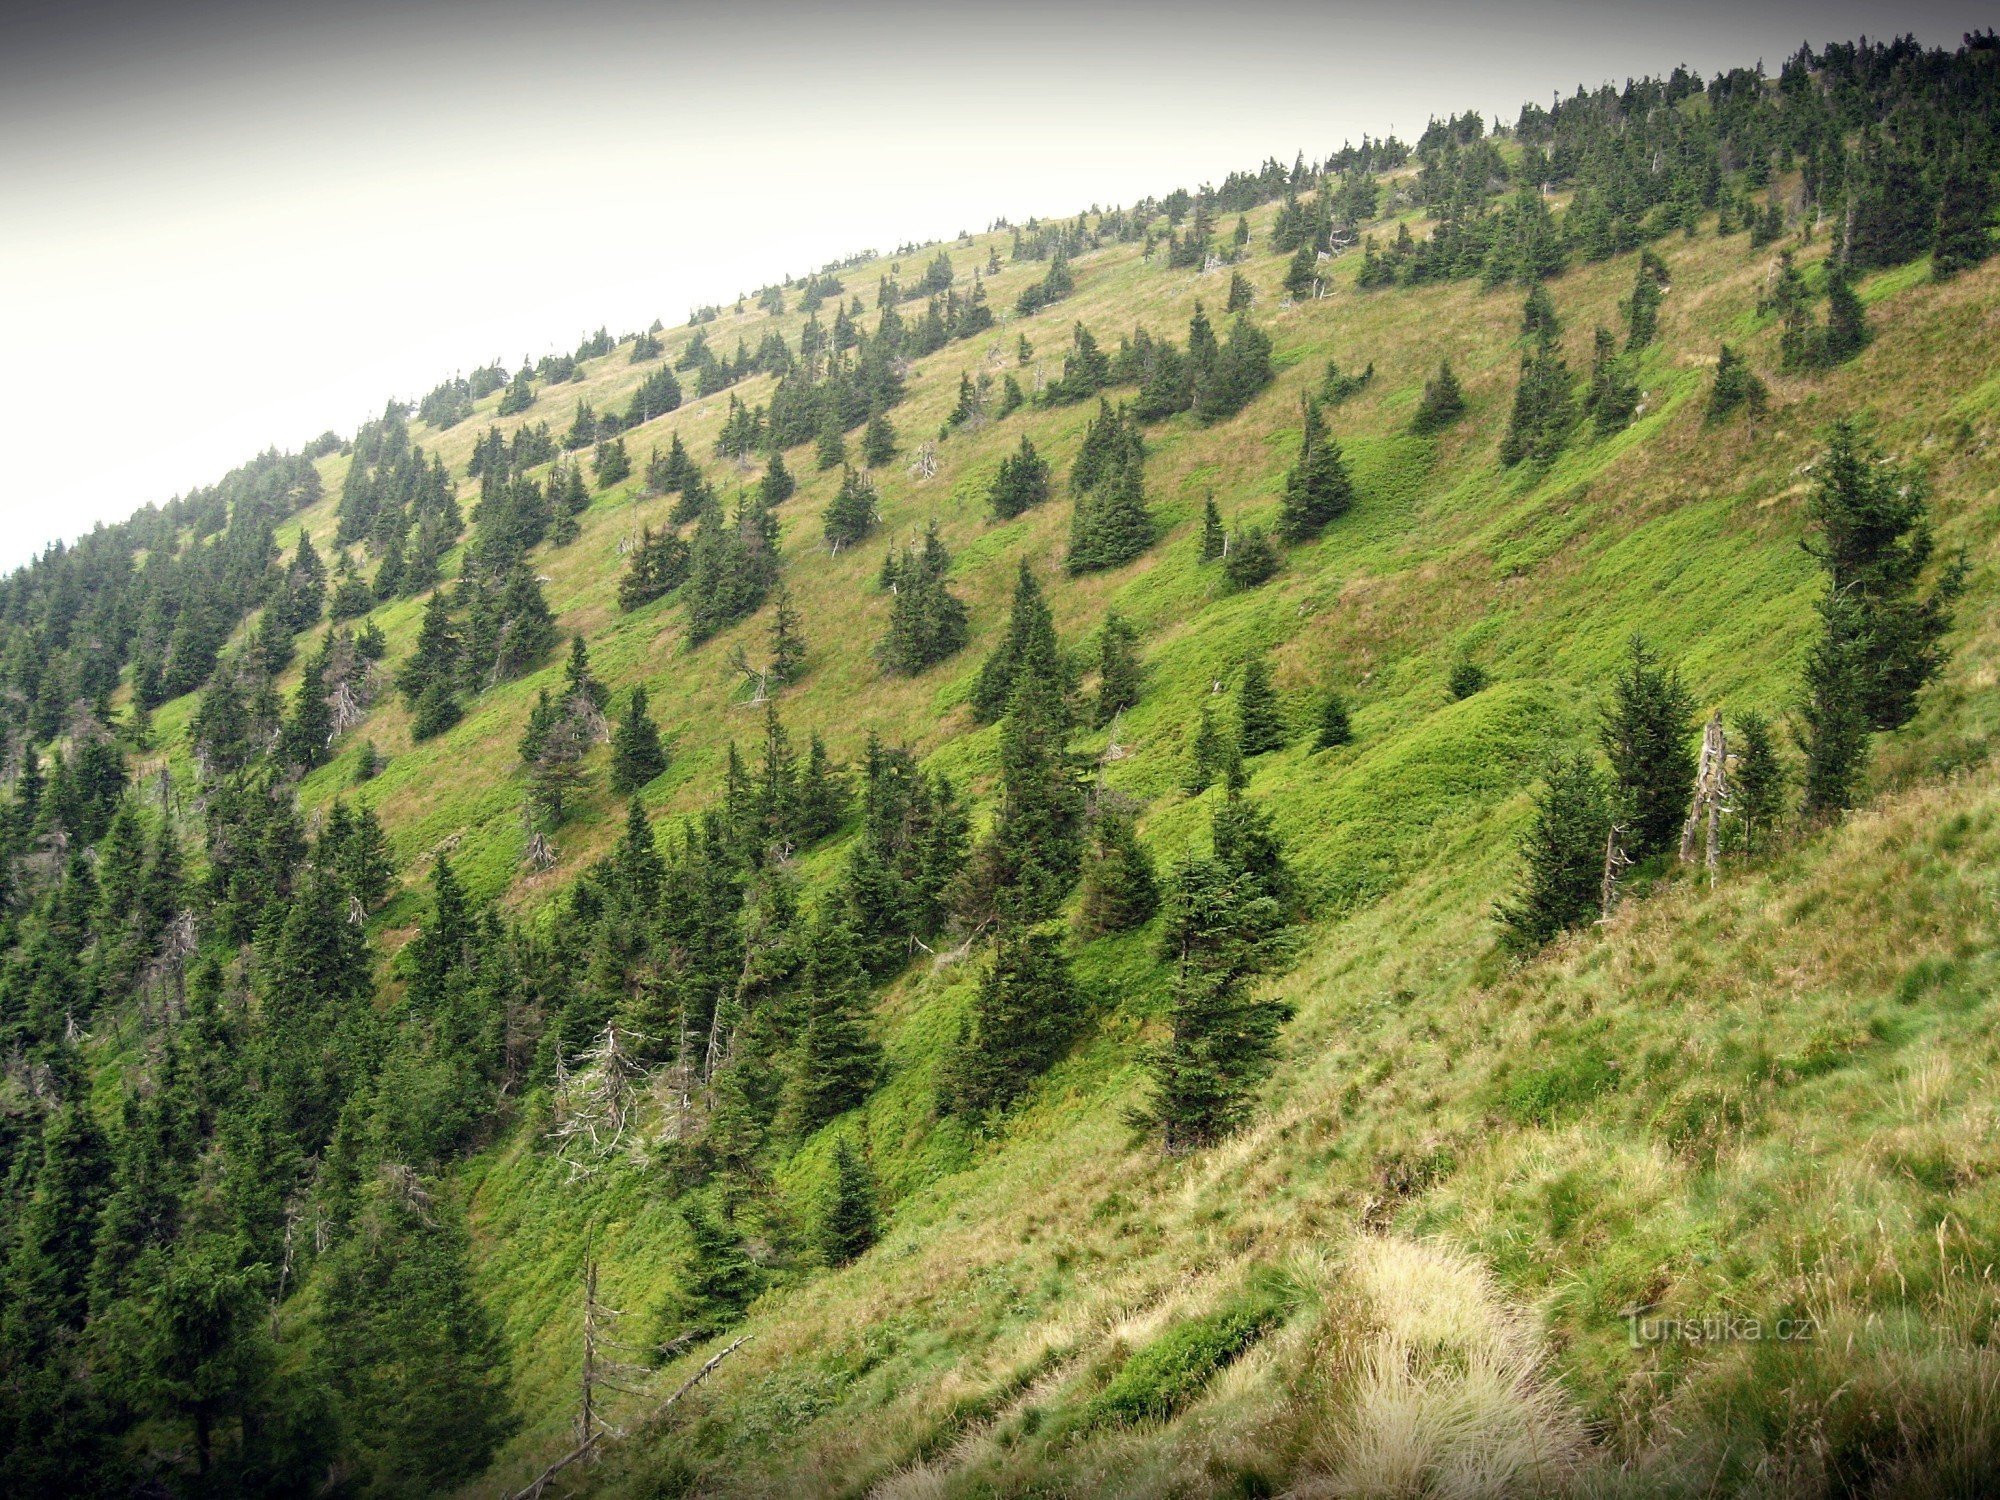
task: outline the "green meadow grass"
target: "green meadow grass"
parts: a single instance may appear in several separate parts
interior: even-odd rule
[[[882,469],[882,536],[837,558],[820,545],[819,514],[839,480],[791,454],[800,490],[781,510],[786,576],[809,633],[809,672],[779,698],[786,723],[852,761],[871,731],[919,750],[990,812],[998,735],[972,725],[964,697],[1003,627],[1018,557],[1038,570],[1065,642],[1080,654],[1110,607],[1140,626],[1148,680],[1101,775],[1142,805],[1141,830],[1162,865],[1203,844],[1216,791],[1190,800],[1178,787],[1199,707],[1256,652],[1269,660],[1294,739],[1248,767],[1314,897],[1292,969],[1269,982],[1297,1007],[1263,1110],[1240,1138],[1204,1156],[1168,1162],[1124,1124],[1162,1025],[1164,975],[1149,932],[1080,945],[1075,964],[1094,1001],[1089,1031],[1014,1113],[980,1131],[936,1116],[935,1071],[969,999],[979,955],[913,966],[880,1000],[887,1078],[868,1103],[780,1164],[759,1250],[791,1262],[745,1319],[756,1337],[659,1423],[623,1397],[630,1436],[576,1482],[616,1493],[1269,1493],[1339,1466],[1339,1416],[1366,1382],[1351,1353],[1399,1325],[1343,1267],[1361,1235],[1444,1243],[1491,1271],[1495,1298],[1548,1340],[1538,1385],[1582,1417],[1584,1488],[1667,1482],[1683,1441],[1737,1464],[1726,1433],[1787,1455],[1986,1380],[2000,1234],[2000,1131],[1993,1108],[2000,790],[1996,777],[1995,483],[2000,480],[2000,266],[1934,286],[1919,263],[1861,283],[1878,336],[1854,364],[1812,380],[1775,374],[1776,329],[1755,311],[1769,256],[1709,233],[1660,245],[1673,275],[1634,426],[1531,471],[1497,466],[1519,358],[1519,293],[1459,285],[1360,294],[1344,257],[1325,300],[1281,308],[1266,208],[1251,214],[1256,317],[1275,337],[1279,378],[1239,416],[1205,429],[1181,417],[1148,431],[1147,484],[1161,539],[1125,570],[1068,579],[1066,497],[1004,525],[986,517],[985,484],[1025,429],[1063,477],[1095,404],[1022,414],[941,440],[935,477]],[[1497,953],[1492,921],[1542,758],[1589,742],[1610,670],[1636,632],[1676,660],[1704,711],[1788,708],[1818,585],[1802,543],[1808,464],[1826,423],[1850,414],[1931,473],[1941,537],[1972,564],[1950,668],[1915,725],[1881,745],[1871,810],[1705,885],[1666,877],[1607,924],[1522,965]],[[641,1159],[582,1184],[540,1150],[533,1100],[512,1132],[464,1170],[483,1292],[510,1340],[521,1430],[479,1492],[527,1479],[570,1440],[584,1246],[601,1256],[606,1299],[638,1323],[673,1287],[683,1231],[658,1171]],[[600,788],[557,836],[558,868],[526,873],[516,741],[536,690],[559,679],[562,657],[478,697],[454,731],[418,746],[393,692],[300,792],[312,809],[343,795],[381,814],[409,889],[380,920],[393,948],[421,914],[428,861],[446,849],[471,887],[531,918],[619,834],[623,810]],[[713,796],[728,743],[762,733],[727,653],[761,650],[770,610],[689,651],[672,601],[618,613],[619,543],[669,510],[630,481],[594,501],[573,544],[536,555],[551,605],[613,689],[645,684],[674,756],[643,801],[668,825]],[[1181,339],[1197,298],[1218,317],[1228,278],[1165,270],[1125,245],[1080,257],[1074,298],[918,362],[894,419],[906,451],[939,430],[964,370],[1054,375],[1076,320],[1109,346],[1137,325]],[[1237,594],[1196,557],[1205,494],[1233,521],[1269,523],[1296,444],[1299,399],[1332,360],[1377,377],[1330,416],[1357,479],[1358,504],[1262,588]],[[873,583],[882,548],[935,520],[953,553],[974,636],[963,655],[914,680],[883,676],[872,655],[888,611]],[[787,1253],[805,1241],[839,1131],[863,1134],[884,1196],[883,1242],[837,1273]],[[1828,1334],[1807,1346],[1630,1347],[1625,1312],[1810,1314]],[[1619,328],[1637,257],[1622,256],[1552,283],[1572,369],[1585,369],[1593,326]],[[708,397],[626,435],[636,468],[677,430],[729,499],[757,473],[708,456],[728,397]],[[1702,424],[1709,374],[1723,339],[1742,344],[1773,388],[1760,428]],[[576,399],[620,407],[646,371],[618,351],[517,418],[566,429]],[[1406,434],[1423,379],[1448,355],[1466,388],[1468,416],[1433,441]],[[158,712],[159,764],[188,786],[186,700]],[[1330,687],[1348,695],[1355,742],[1313,752],[1316,708]],[[721,350],[804,321],[750,310],[707,326]],[[296,521],[330,555],[343,458],[321,461],[329,497]],[[1314,1291],[1259,1307],[1250,1337],[1240,1288],[1276,1269]],[[498,397],[457,428],[415,436],[460,470]],[[415,641],[419,602],[379,608],[392,669]],[[1491,686],[1454,703],[1445,677],[1462,655],[1487,668]],[[350,750],[366,736],[388,760],[380,777],[353,786]],[[986,281],[1003,310],[1042,268],[1025,264]],[[1005,234],[947,248],[966,275]],[[843,274],[868,303],[887,260]],[[802,862],[809,885],[836,872],[838,846]],[[714,1348],[691,1350],[659,1376],[665,1392]]]

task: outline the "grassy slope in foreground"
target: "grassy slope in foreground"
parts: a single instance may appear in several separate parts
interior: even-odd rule
[[[1195,703],[1252,646],[1270,650],[1299,738],[1252,776],[1324,900],[1298,969],[1278,982],[1301,1009],[1266,1115],[1239,1142],[1190,1163],[1164,1163],[1121,1124],[1159,993],[1145,936],[1092,945],[1079,962],[1107,999],[1096,1031],[987,1146],[931,1120],[929,1077],[969,980],[953,968],[911,974],[881,1006],[892,1070],[863,1123],[894,1214],[886,1242],[852,1269],[768,1297],[747,1320],[759,1338],[597,1478],[638,1491],[693,1473],[715,1487],[862,1490],[897,1473],[917,1493],[951,1469],[968,1485],[1230,1489],[1238,1467],[1281,1480],[1363,1459],[1341,1436],[1387,1284],[1427,1284],[1423,1250],[1385,1268],[1350,1254],[1359,1228],[1455,1241],[1496,1277],[1478,1290],[1513,1343],[1457,1366],[1529,1369],[1533,1307],[1552,1324],[1554,1365],[1502,1385],[1525,1401],[1556,1377],[1606,1452],[1715,1440],[1724,1423],[1799,1452],[1894,1428],[1922,1393],[1980,1388],[1995,1142],[1981,1092],[1990,1060],[1993,598],[1994,269],[1936,288],[1900,272],[1866,284],[1880,336],[1855,364],[1815,382],[1774,381],[1778,411],[1760,431],[1703,429],[1698,412],[1716,342],[1741,337],[1768,372],[1775,335],[1753,312],[1766,258],[1707,237],[1664,245],[1675,287],[1642,377],[1650,409],[1629,434],[1576,447],[1543,476],[1501,473],[1491,451],[1511,393],[1519,296],[1452,286],[1275,310],[1276,259],[1253,264],[1284,373],[1234,422],[1156,432],[1148,483],[1169,535],[1133,569],[1051,590],[1069,639],[1114,603],[1146,629],[1148,701],[1125,722],[1111,782],[1150,800],[1144,830],[1164,858],[1203,834],[1206,811],[1173,791]],[[1782,707],[1804,644],[1814,584],[1799,542],[1805,463],[1825,420],[1868,415],[1890,449],[1930,462],[1945,541],[1970,547],[1975,568],[1949,673],[1916,726],[1885,745],[1877,778],[1903,790],[1882,811],[1708,892],[1676,888],[1515,974],[1492,962],[1487,909],[1511,878],[1511,841],[1540,750],[1586,737],[1611,661],[1635,628],[1680,660],[1703,705]],[[879,682],[867,657],[883,607],[866,585],[876,556],[816,556],[821,477],[785,510],[791,578],[815,627],[815,672],[784,704],[793,725],[825,724],[841,754],[874,722],[983,787],[993,746],[953,709],[998,629],[1015,554],[1053,568],[1067,514],[1059,504],[1003,528],[984,521],[978,482],[1021,424],[1066,463],[1084,412],[1018,418],[946,444],[940,479],[884,484],[889,530],[942,521],[977,631],[966,656],[915,683]],[[486,1293],[508,1322],[527,1427],[493,1477],[525,1476],[566,1440],[583,1230],[596,1223],[611,1303],[641,1309],[672,1279],[679,1242],[670,1208],[639,1174],[583,1194],[519,1138],[472,1172]],[[1333,419],[1361,480],[1361,505],[1262,591],[1229,597],[1194,562],[1193,522],[1205,487],[1249,519],[1268,519],[1289,457],[1296,398],[1331,354],[1379,378]],[[545,564],[565,627],[583,626],[610,681],[645,680],[680,729],[684,759],[655,798],[695,806],[727,732],[727,636],[686,657],[670,611],[612,618],[604,502],[578,544]],[[1124,1351],[1240,1289],[1253,1264],[1286,1268],[1285,1321],[1169,1425],[1080,1429]],[[394,816],[407,853],[460,826],[502,847],[517,793],[505,760],[520,714],[496,704],[437,747],[403,755],[412,787],[447,757],[487,769]],[[1195,296],[1222,290],[1111,249],[1080,262],[1080,297],[1028,326],[1045,351],[1077,315],[1107,338],[1136,322],[1178,331]],[[1627,1349],[1624,1308],[1812,1310],[1831,1332],[1813,1346]],[[1431,449],[1398,435],[1423,374],[1447,351],[1467,377],[1472,418]],[[1555,281],[1573,361],[1631,283],[1629,255]],[[983,346],[933,355],[897,419],[906,436],[926,432]],[[1355,691],[1357,745],[1313,756],[1303,731],[1314,691],[1331,681]],[[823,1140],[785,1167],[780,1188],[804,1216],[825,1173]],[[1494,689],[1448,706],[1445,668],[1469,649],[1495,672]],[[1576,1429],[1547,1411],[1549,1452],[1566,1453]]]

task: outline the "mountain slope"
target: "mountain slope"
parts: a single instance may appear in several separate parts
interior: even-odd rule
[[[1136,627],[1145,671],[1138,703],[1071,739],[1103,806],[1128,805],[1163,876],[1207,848],[1227,788],[1186,789],[1204,708],[1233,723],[1235,691],[1252,657],[1271,667],[1287,742],[1244,764],[1243,797],[1269,813],[1304,892],[1284,960],[1256,984],[1292,1007],[1275,1066],[1242,1130],[1210,1149],[1171,1156],[1131,1120],[1171,1024],[1164,918],[1110,937],[1063,928],[1087,1011],[1073,1045],[997,1117],[972,1122],[948,1107],[952,1060],[994,952],[970,901],[867,995],[863,1028],[883,1049],[877,1084],[831,1121],[792,1128],[804,1011],[829,988],[781,964],[870,835],[851,807],[831,836],[758,851],[731,877],[729,934],[780,932],[768,948],[686,941],[735,743],[753,763],[767,709],[735,662],[767,656],[770,601],[691,645],[685,591],[618,607],[631,546],[676,498],[650,492],[647,456],[683,440],[727,506],[769,463],[717,454],[731,407],[784,399],[769,373],[622,432],[635,470],[526,555],[561,636],[584,640],[614,715],[644,686],[672,749],[636,799],[672,863],[658,908],[627,924],[625,804],[603,746],[561,821],[525,818],[520,744],[540,692],[562,693],[556,648],[520,674],[469,674],[462,721],[423,740],[387,681],[329,758],[274,796],[323,827],[336,803],[380,817],[399,876],[368,926],[378,957],[352,1083],[266,1206],[239,1211],[297,1273],[270,1294],[270,1362],[301,1390],[357,1345],[357,1201],[391,1204],[399,1235],[449,1237],[462,1212],[471,1292],[497,1325],[511,1434],[436,1484],[527,1485],[576,1441],[587,1266],[597,1278],[598,1415],[621,1432],[558,1482],[579,1492],[924,1494],[1966,1493],[1996,1464],[1994,1019],[2000,263],[1935,279],[1926,254],[1853,277],[1872,335],[1847,361],[1787,370],[1774,289],[1791,256],[1818,308],[1837,243],[1824,157],[1737,159],[1742,102],[1831,98],[1865,114],[1924,97],[1913,60],[1829,50],[1804,85],[1720,80],[1624,116],[1619,94],[1579,95],[1589,152],[1525,110],[1519,127],[1439,124],[1407,165],[1312,176],[1244,208],[1244,253],[1169,264],[1187,220],[1093,213],[1067,262],[1075,289],[1034,312],[1010,312],[1051,262],[1016,253],[1021,231],[1003,227],[843,267],[819,316],[745,302],[660,337],[659,361],[622,340],[500,417],[504,388],[410,434],[463,488],[472,530],[441,556],[445,598],[476,592],[494,515],[466,465],[488,431],[625,408],[643,380],[688,352],[777,336],[793,349],[851,299],[945,251],[963,297],[975,268],[996,325],[907,360],[878,524],[864,542],[830,550],[821,522],[844,477],[786,448],[798,489],[775,510],[782,573],[808,654],[775,710],[800,746],[809,732],[858,773],[873,738],[949,777],[983,836],[999,815],[1007,726],[972,711],[980,669],[1005,631],[1024,561],[1089,699],[1097,629],[1114,609]],[[1522,840],[1551,753],[1587,749],[1635,633],[1677,666],[1703,719],[1797,705],[1825,578],[1808,548],[1813,472],[1831,424],[1856,418],[1885,454],[1921,465],[1942,550],[1968,561],[1946,663],[1910,725],[1877,737],[1862,809],[1838,825],[1789,818],[1754,858],[1735,831],[1713,885],[1670,860],[1640,865],[1618,911],[1527,956],[1506,948],[1494,910],[1518,889]],[[1075,331],[1184,340],[1199,306],[1221,333],[1233,276],[1247,281],[1274,377],[1230,416],[1144,424],[1146,494],[1156,539],[1134,562],[1072,577],[1069,479],[1096,397],[951,425],[964,377],[1059,377]],[[112,986],[59,1047],[45,951],[64,936],[102,956],[106,919],[77,926],[60,854],[102,838],[38,824],[7,990],[10,1168],[47,1199],[24,1142],[45,1143],[61,1095],[33,1072],[37,1046],[86,1067],[96,1114],[119,1141],[123,1100],[155,1093],[196,1001],[153,1003],[151,981]],[[1522,304],[1532,282],[1551,298],[1577,379],[1592,369],[1592,330],[1626,328],[1649,258],[1665,263],[1655,336],[1623,362],[1639,403],[1629,422],[1566,428],[1558,453],[1509,468],[1499,456],[1531,339]],[[1355,503],[1263,582],[1240,588],[1201,556],[1211,495],[1237,546],[1274,523],[1328,361],[1369,379],[1325,408]],[[207,757],[213,687],[163,699],[129,759],[146,826],[179,828],[202,872],[233,789]],[[300,895],[202,909],[189,983],[240,1000],[248,1058],[287,1000],[284,927]],[[1591,250],[1605,151],[1663,110],[1714,151],[1710,200],[1663,200]],[[882,552],[936,527],[970,639],[908,678],[876,654],[892,603]],[[1442,243],[1552,212],[1560,272],[1362,285],[1402,231]],[[615,1145],[558,1148],[591,1080],[590,1043],[664,1015]],[[389,1492],[430,1487],[365,1431],[369,1402],[342,1387],[318,1472]],[[880,1241],[850,1264],[828,1267],[817,1241],[842,1144],[866,1157]],[[1326,294],[1291,299],[1299,208],[1368,181],[1367,244],[1298,262]],[[182,1407],[154,1393],[105,1424],[151,1471],[194,1486]],[[270,538],[284,558],[307,536],[329,560],[354,457],[314,459],[320,496],[286,514]],[[988,493],[1025,434],[1053,467],[1054,498],[995,522]],[[723,1224],[759,1295],[720,1316],[689,1289],[716,1267],[703,1216]],[[1706,419],[1726,342],[1768,383],[1768,412]],[[371,607],[389,677],[413,658],[428,601],[395,595]],[[756,1077],[729,1080],[766,1105],[737,1171],[726,1065],[692,1067],[696,1030]],[[212,1167],[188,1187],[187,1224],[238,1213],[227,1145],[189,1148]],[[1434,437],[1411,431],[1426,381],[1448,360],[1468,410]],[[438,960],[450,870],[490,915]],[[419,1155],[413,1118],[479,1103],[448,1147]],[[716,953],[738,1010],[698,1009],[691,974]],[[1473,193],[1439,196],[1439,165],[1492,146]],[[1315,748],[1323,702],[1338,690],[1351,742]],[[106,708],[127,717],[142,700],[141,661],[129,660]],[[279,1096],[276,1071],[247,1070],[235,1106]],[[249,613],[232,617],[226,672],[255,653]],[[475,1089],[438,1081],[475,1054],[499,1059]],[[1779,232],[1751,246],[1750,210],[1777,204]],[[303,662],[257,680],[289,703]],[[655,1409],[724,1349],[733,1350],[669,1409]],[[40,737],[73,757],[89,726]],[[1484,686],[1460,693],[1455,668],[1475,664]]]

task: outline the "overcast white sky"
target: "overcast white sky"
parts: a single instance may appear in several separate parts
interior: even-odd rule
[[[9,457],[0,502],[0,565],[215,477],[267,445],[294,448],[328,426],[347,433],[391,395],[415,397],[451,371],[566,346],[600,323],[624,332],[852,251],[1188,186],[1299,148],[1318,154],[1362,133],[1415,135],[1430,114],[1473,108],[1511,118],[1522,100],[1685,63],[1706,72],[1763,58],[1772,69],[1801,41],[1908,30],[1941,44],[1991,17],[1981,5],[1803,4],[1155,4],[812,7],[769,4],[140,5],[75,0],[0,8],[0,436]]]

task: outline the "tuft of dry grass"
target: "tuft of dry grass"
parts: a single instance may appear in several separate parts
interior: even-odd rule
[[[1490,1497],[1545,1494],[1568,1482],[1587,1450],[1584,1427],[1549,1368],[1549,1351],[1533,1316],[1505,1300],[1483,1263],[1445,1244],[1371,1235],[1354,1242],[1339,1286],[1330,1291],[1328,1319],[1316,1351],[1330,1366],[1312,1386],[1322,1409],[1308,1412],[1307,1476],[1292,1492],[1299,1497],[1433,1497],[1437,1500],[1486,1500]]]

